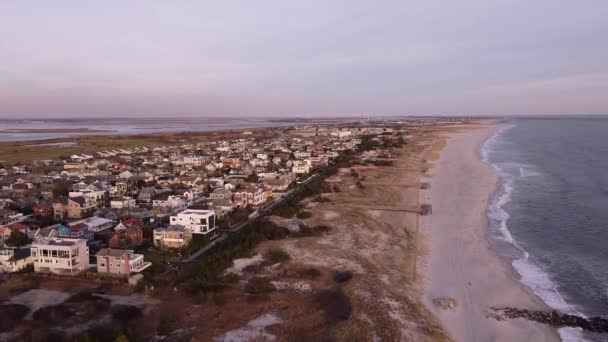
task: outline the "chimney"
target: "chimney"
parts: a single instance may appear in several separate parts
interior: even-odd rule
[[[127,276],[130,274],[129,254],[129,253],[126,249],[125,251],[125,269]]]
[[[110,274],[110,259],[109,255],[110,253],[110,249],[107,249],[107,253],[105,257],[106,265],[106,269],[108,274]]]

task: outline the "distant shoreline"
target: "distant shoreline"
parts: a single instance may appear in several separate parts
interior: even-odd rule
[[[35,128],[25,128],[21,129],[17,128],[11,129],[0,129],[0,134],[28,133],[38,134],[47,133],[90,133],[94,132],[105,133],[117,132],[118,131],[112,130],[95,129],[85,128],[39,128],[41,129]]]

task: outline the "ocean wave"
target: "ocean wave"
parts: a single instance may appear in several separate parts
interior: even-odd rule
[[[556,285],[545,271],[531,261],[529,253],[515,240],[508,227],[509,214],[503,207],[511,201],[515,185],[515,180],[519,177],[542,175],[540,172],[536,172],[531,165],[519,165],[512,163],[495,163],[491,162],[491,155],[505,142],[501,140],[505,132],[516,126],[511,124],[500,130],[483,144],[481,150],[481,156],[483,160],[493,166],[501,180],[501,184],[494,195],[489,207],[487,215],[491,222],[495,224],[493,228],[500,232],[500,236],[492,235],[496,238],[506,241],[522,252],[521,257],[513,261],[512,265],[521,277],[520,281],[530,289],[551,308],[575,315],[584,316],[565,301],[559,292]],[[581,329],[567,328],[562,328],[558,330],[561,340],[566,342],[585,341]]]
[[[582,330],[581,328],[566,327],[558,329],[558,331],[560,338],[563,342],[586,342],[587,340],[583,337]]]

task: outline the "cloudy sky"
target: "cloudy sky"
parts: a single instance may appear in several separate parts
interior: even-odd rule
[[[218,116],[222,115],[321,116],[438,114],[454,115],[513,114],[608,114],[608,0],[524,0],[398,1],[318,0],[296,1],[275,0],[211,1],[81,1],[0,0],[0,117],[137,116]]]

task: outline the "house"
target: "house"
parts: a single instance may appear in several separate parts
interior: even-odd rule
[[[97,264],[97,272],[100,273],[127,277],[132,273],[139,273],[151,266],[151,262],[145,262],[143,254],[136,254],[131,250],[121,249],[103,248],[96,254]]]
[[[249,186],[241,190],[236,190],[233,194],[233,201],[237,206],[244,207],[249,205],[256,206],[263,204],[266,199],[265,192],[261,188],[254,186]]]
[[[0,225],[10,225],[10,224],[19,222],[25,219],[24,215],[13,210],[7,209],[0,209]]]
[[[125,180],[130,178],[134,176],[135,175],[131,172],[127,170],[122,172],[117,176],[121,179],[125,179]]]
[[[112,228],[113,224],[113,220],[101,217],[94,216],[78,221],[72,222],[72,225],[85,224],[88,228],[88,232],[96,233],[108,229]]]
[[[213,210],[207,210],[190,209],[183,211],[174,216],[170,216],[170,223],[173,225],[181,225],[191,230],[193,234],[207,234],[216,229],[215,214]]]
[[[156,197],[153,201],[153,206],[159,208],[163,208],[169,210],[169,211],[182,210],[186,208],[186,201],[182,198],[178,196],[172,195],[163,194]]]
[[[65,275],[75,275],[89,268],[89,251],[86,240],[82,239],[56,238],[41,238],[32,243],[31,248],[31,256],[33,260],[35,272],[44,273],[49,273]]]
[[[140,190],[138,197],[138,201],[144,203],[151,203],[153,198],[156,196],[157,192],[156,188],[152,187],[145,187]]]
[[[33,264],[33,260],[31,257],[31,251],[29,247],[23,248],[19,248],[5,247],[0,250],[0,273],[4,272],[9,273],[16,272],[21,270],[25,268],[29,265]]]
[[[69,225],[61,224],[56,227],[58,237],[63,238],[84,239],[91,242],[94,238],[94,233],[89,231],[89,229],[87,225],[83,223],[77,223],[75,224],[71,224]]]
[[[71,219],[78,219],[83,218],[89,216],[93,213],[96,208],[92,203],[88,202],[85,198],[81,196],[76,197],[68,198],[67,207],[67,217]]]
[[[232,199],[232,193],[231,191],[224,188],[218,188],[213,190],[213,191],[209,196],[209,198],[213,200],[220,199]]]
[[[54,215],[53,205],[50,202],[46,201],[41,201],[32,208],[32,212],[34,216],[39,217],[53,217]]]
[[[53,201],[53,205],[52,203],[53,209],[54,215],[53,215],[56,220],[61,220],[67,217],[67,209],[68,199],[64,197],[63,197]]]
[[[264,180],[263,183],[267,188],[273,191],[277,192],[281,192],[287,190],[290,184],[290,180],[285,177],[280,177],[282,178],[275,178]]]
[[[119,198],[115,198],[111,199],[110,203],[110,207],[114,209],[124,209],[134,207],[136,206],[136,200],[130,197],[117,197]]]
[[[153,236],[153,242],[156,247],[163,249],[178,249],[185,248],[189,244],[192,239],[192,232],[190,229],[180,225],[171,225],[167,227],[161,227],[154,229]]]
[[[297,174],[306,174],[310,172],[311,171],[311,167],[309,164],[301,163],[294,163],[292,167],[292,173]]]
[[[9,238],[12,231],[8,226],[0,226],[0,243],[2,243],[7,239]]]
[[[115,227],[115,231],[114,235],[110,238],[109,244],[110,248],[121,249],[132,249],[142,244],[143,242],[143,237],[142,224],[140,220],[132,218],[125,220]]]

